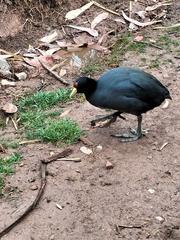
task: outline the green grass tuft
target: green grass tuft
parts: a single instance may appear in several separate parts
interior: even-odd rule
[[[19,100],[18,104],[20,108],[21,109],[25,110],[26,109],[33,109],[44,110],[54,106],[55,105],[59,103],[64,103],[70,100],[70,95],[71,89],[69,88],[63,88],[55,91],[49,92],[45,92],[41,91],[32,95],[25,97]]]
[[[86,75],[97,73],[95,72],[101,71],[102,67],[102,64],[98,62],[94,61],[92,62],[91,62],[87,64],[83,67],[82,66],[81,73],[84,74],[88,74]]]
[[[77,124],[73,121],[69,119],[59,118],[60,113],[63,113],[62,108],[58,111],[48,110],[58,103],[62,103],[67,102],[70,98],[70,89],[60,89],[53,92],[43,92],[35,94],[22,99],[19,101],[20,111],[19,116],[20,114],[20,123],[24,126],[25,134],[28,139],[39,139],[43,141],[50,142],[54,143],[59,141],[67,144],[76,142],[79,138],[81,136],[82,132]]]
[[[159,45],[165,49],[169,49],[167,50],[171,49],[171,45],[172,46],[176,47],[180,45],[180,42],[171,38],[168,34],[164,34],[166,35],[161,35],[158,39],[157,41]]]
[[[15,149],[19,147],[19,143],[15,141],[7,140],[1,140],[0,143],[3,147],[7,149],[8,148],[10,148]]]
[[[22,159],[22,157],[20,153],[14,153],[9,157],[4,159],[0,158],[0,195],[2,194],[2,190],[4,185],[4,180],[5,176],[9,175],[13,173],[14,173],[14,168],[13,166]]]
[[[82,132],[77,124],[73,121],[69,119],[61,119],[57,121],[48,120],[43,126],[39,128],[34,131],[33,135],[32,136],[32,131],[28,133],[30,135],[27,137],[32,138],[37,138],[47,142],[52,142],[54,143],[60,141],[67,144],[71,144],[77,141],[80,137],[82,133]]]

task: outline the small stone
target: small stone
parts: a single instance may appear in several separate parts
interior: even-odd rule
[[[160,216],[157,216],[155,217],[156,219],[157,220],[162,223],[163,223],[165,219],[164,218]]]
[[[83,145],[80,149],[81,152],[85,154],[89,155],[93,153],[92,150],[84,146]]]
[[[18,80],[22,81],[20,80],[26,80],[27,76],[28,75],[24,72],[19,72],[21,73],[16,73],[15,75],[18,79]]]
[[[55,238],[55,235],[51,235],[49,239],[52,240],[56,239]]]
[[[157,149],[156,146],[152,146],[152,150],[156,150]]]
[[[152,159],[153,158],[152,155],[148,155],[147,158],[148,159]]]
[[[51,198],[50,197],[46,197],[46,202],[49,203],[51,202]]]
[[[22,167],[24,166],[24,163],[20,163],[19,166]]]
[[[56,203],[56,207],[61,210],[64,208],[60,205],[58,204],[57,204]]]
[[[100,145],[99,145],[96,147],[98,151],[101,151],[102,150],[102,146]]]
[[[3,106],[2,110],[6,113],[11,114],[16,113],[18,109],[17,106],[11,103],[7,103]]]
[[[35,182],[36,178],[35,180],[35,177],[30,177],[28,180],[28,182],[33,183],[31,182]]]
[[[148,189],[148,192],[152,194],[156,192],[155,191],[154,189]]]
[[[16,83],[12,81],[9,81],[5,79],[2,79],[1,81],[1,85],[4,86],[13,86],[11,87],[16,86]]]
[[[29,188],[33,191],[34,191],[38,189],[38,186],[37,185],[33,185]]]
[[[109,161],[107,161],[106,164],[106,169],[112,169],[114,167],[112,163]]]

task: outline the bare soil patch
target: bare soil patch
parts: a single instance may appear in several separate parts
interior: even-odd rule
[[[81,100],[67,104],[65,109],[71,109],[68,115],[80,125],[86,132],[87,138],[93,144],[87,148],[91,148],[94,154],[86,155],[79,150],[85,144],[80,141],[73,145],[69,146],[73,151],[72,157],[80,158],[81,162],[74,162],[58,161],[48,165],[48,179],[47,186],[39,205],[28,217],[1,239],[6,240],[42,240],[74,240],[78,239],[93,240],[111,239],[136,240],[180,240],[180,207],[179,203],[180,193],[180,151],[179,147],[180,141],[179,113],[180,91],[180,68],[179,53],[176,46],[172,45],[171,50],[157,49],[147,45],[145,53],[129,51],[124,54],[119,61],[119,65],[138,67],[142,68],[156,76],[170,91],[173,99],[168,109],[164,110],[160,108],[155,109],[144,116],[143,127],[151,130],[148,134],[137,142],[129,143],[122,143],[109,136],[113,133],[123,132],[129,127],[133,127],[137,122],[132,116],[126,115],[127,121],[119,120],[109,128],[90,128],[90,121],[100,114],[104,114],[104,110],[97,109],[85,101]],[[23,156],[23,161],[15,166],[15,174],[6,178],[4,191],[4,195],[0,199],[0,231],[24,212],[24,211],[34,199],[40,186],[39,161],[68,147],[64,145],[54,145],[50,143],[36,143],[20,146],[18,150]],[[64,16],[67,11],[82,6],[86,1],[76,1],[72,3],[63,1],[54,8],[44,7],[43,20],[38,10],[43,6],[36,6],[33,22],[24,24],[29,13],[19,6],[15,8],[11,6],[9,12],[5,13],[3,23],[0,27],[0,48],[15,52],[35,43],[48,32],[54,29],[60,30],[65,21]],[[39,72],[32,71],[17,63],[11,62],[15,71],[26,71],[28,75],[27,80],[17,82],[17,86],[13,88],[0,89],[0,107],[9,101],[28,92],[36,92],[43,82],[43,91],[53,90],[63,86],[44,70]],[[108,38],[110,42],[114,43],[120,31],[126,31],[127,26],[123,27],[107,21],[106,25],[100,24],[99,29],[103,31],[116,27],[116,34]],[[11,124],[0,130],[0,139],[16,140],[19,136]],[[169,25],[175,23],[179,15],[179,2],[175,0],[168,13],[168,17],[165,21]],[[142,35],[155,39],[167,33],[161,30],[153,30],[151,26],[144,30],[140,30],[132,36]],[[105,6],[119,11],[128,9],[129,5],[123,0],[120,6],[119,1],[98,1]],[[75,21],[85,21],[102,11],[93,7]],[[70,84],[80,73],[79,68],[74,70],[69,65],[67,78]],[[178,41],[180,36],[178,31],[172,30],[170,36],[174,40]],[[1,158],[7,156],[17,150],[8,148],[5,153],[0,153]],[[111,162],[113,167],[110,169],[106,169],[107,160]],[[96,71],[92,76],[99,78],[100,72]],[[164,143],[168,144],[161,150]],[[57,208],[58,203],[63,209]],[[36,23],[43,21],[39,26]],[[13,20],[9,16],[13,16]],[[102,150],[98,146],[102,146]]]

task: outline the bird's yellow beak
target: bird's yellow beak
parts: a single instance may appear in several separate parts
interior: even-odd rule
[[[75,88],[73,88],[71,94],[70,93],[70,98],[71,98],[77,93],[77,89]]]

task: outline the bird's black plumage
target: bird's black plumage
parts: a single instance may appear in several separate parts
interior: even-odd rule
[[[76,80],[76,85],[77,91],[85,94],[87,100],[93,105],[97,107],[116,110],[121,113],[127,113],[139,116],[144,113],[160,105],[167,98],[171,99],[170,94],[167,88],[160,83],[154,76],[141,70],[127,67],[121,67],[113,69],[106,72],[100,77],[98,81],[87,77],[81,77]]]

